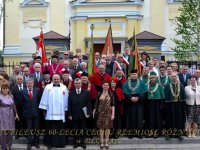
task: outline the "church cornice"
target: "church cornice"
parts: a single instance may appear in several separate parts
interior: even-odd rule
[[[107,12],[103,11],[98,11],[100,12],[77,12],[72,14],[71,18],[74,20],[80,20],[80,19],[84,20],[88,18],[92,18],[96,17],[94,18],[107,17],[126,17],[128,19],[141,19],[143,18],[142,14],[138,11],[111,11]]]
[[[127,2],[87,2],[87,0],[75,0],[77,1],[72,1],[70,2],[71,6],[71,7],[75,7],[88,6],[117,6],[126,5],[124,6],[129,5],[137,5],[142,6],[144,2],[143,0],[131,0]]]

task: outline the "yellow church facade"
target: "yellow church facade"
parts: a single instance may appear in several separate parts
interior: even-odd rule
[[[161,51],[161,55],[164,55],[166,60],[174,60],[173,56],[173,52],[171,49],[174,45],[171,39],[175,36],[174,27],[175,29],[174,19],[179,14],[178,9],[181,5],[180,0],[72,0],[74,1],[66,0],[16,0],[11,2],[7,1],[5,7],[6,16],[5,17],[5,31],[4,36],[5,38],[3,55],[6,65],[9,61],[20,62],[27,61],[31,58],[31,54],[34,53],[37,47],[36,44],[32,38],[38,36],[40,32],[40,28],[42,27],[44,33],[51,31],[53,31],[59,34],[67,37],[71,39],[70,47],[64,47],[62,51],[69,49],[75,53],[76,48],[81,48],[84,53],[89,53],[91,38],[91,33],[90,26],[93,24],[95,28],[93,30],[95,50],[102,49],[108,29],[110,20],[112,27],[112,31],[114,47],[117,51],[123,52],[126,41],[133,36],[134,29],[137,34],[144,31],[148,31],[166,38],[160,47]],[[56,50],[55,46],[47,45],[49,46],[48,51]],[[150,47],[146,47],[146,52],[147,52],[153,49]]]

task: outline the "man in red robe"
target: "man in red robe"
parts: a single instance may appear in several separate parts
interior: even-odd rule
[[[34,64],[37,63],[41,64],[41,71],[44,72],[45,71],[45,67],[46,66],[42,65],[41,57],[40,56],[36,56],[38,57],[35,57],[34,63],[29,67],[30,74],[35,73]]]
[[[62,72],[62,83],[66,86],[69,91],[71,91],[75,88],[74,83],[71,76],[69,71],[64,69]]]
[[[48,66],[48,69],[50,73],[51,78],[54,74],[59,74],[59,72],[63,67],[63,65],[59,63],[59,60],[57,55],[53,55],[52,58],[52,64]]]
[[[119,69],[118,69],[116,73],[116,76],[118,80],[117,87],[122,88],[123,88],[123,84],[127,81],[127,79],[124,75],[123,71]]]
[[[102,85],[104,81],[109,81],[110,79],[110,75],[106,73],[105,72],[105,65],[99,65],[99,71],[91,76],[90,80],[92,84],[94,84],[96,88],[97,92],[103,91],[102,90]]]

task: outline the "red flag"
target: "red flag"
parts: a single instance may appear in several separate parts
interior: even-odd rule
[[[113,46],[112,31],[111,25],[110,23],[110,27],[109,27],[105,42],[104,48],[102,54],[106,54],[105,55],[109,54],[113,54]]]
[[[42,64],[46,63],[46,55],[44,46],[43,37],[43,33],[41,30],[38,43],[38,49],[36,51],[36,56],[40,56],[42,60]]]

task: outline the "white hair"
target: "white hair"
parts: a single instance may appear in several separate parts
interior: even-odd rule
[[[41,67],[41,64],[39,63],[35,63],[34,66],[34,68],[39,67]]]

